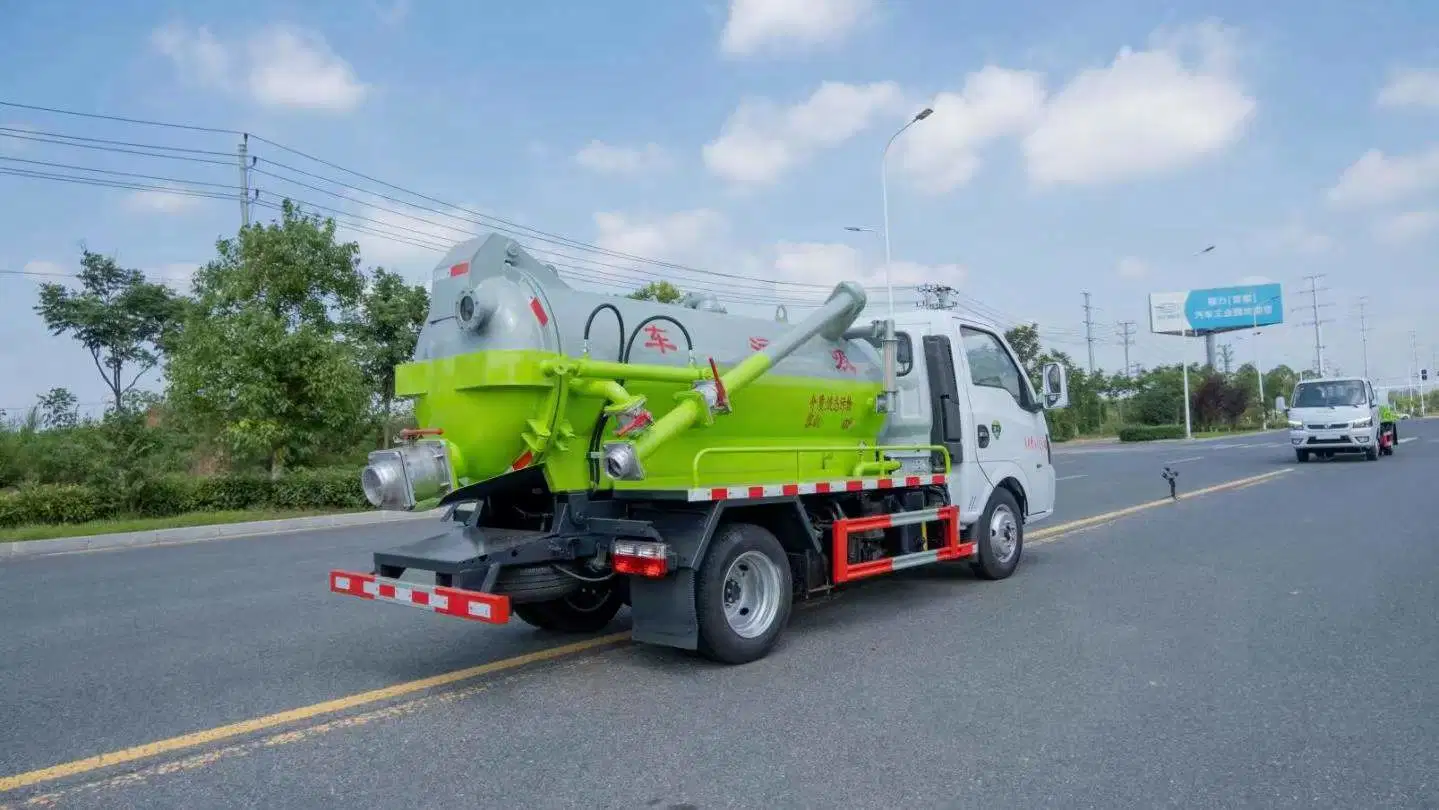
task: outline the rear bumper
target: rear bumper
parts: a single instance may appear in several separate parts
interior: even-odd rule
[[[334,569],[329,576],[329,589],[334,593],[414,607],[453,617],[494,624],[507,624],[511,616],[510,599],[505,596],[456,588],[407,582],[378,576]]]

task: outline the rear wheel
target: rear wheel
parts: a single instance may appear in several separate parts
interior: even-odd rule
[[[527,623],[542,630],[564,633],[587,633],[599,631],[611,622],[624,602],[623,590],[613,578],[605,583],[586,583],[562,597],[551,600],[513,604],[512,609],[516,616]]]
[[[699,651],[707,657],[726,664],[749,663],[768,655],[788,622],[792,607],[792,574],[783,547],[769,530],[753,524],[733,523],[722,527],[713,538],[697,573],[696,606],[699,629]]]
[[[986,579],[997,580],[1009,577],[1018,566],[1023,546],[1023,525],[1017,501],[1009,490],[1001,487],[994,490],[984,512],[974,526],[973,531],[977,547],[977,560],[971,565],[976,574]]]

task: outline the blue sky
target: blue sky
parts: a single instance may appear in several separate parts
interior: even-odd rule
[[[569,247],[581,287],[659,275],[731,296],[739,308],[779,299],[797,306],[822,292],[764,281],[882,280],[878,238],[842,227],[879,225],[879,155],[887,137],[924,105],[937,112],[902,135],[888,161],[895,279],[949,283],[993,318],[1040,321],[1050,342],[1084,359],[1082,292],[1093,294],[1097,363],[1116,370],[1124,363],[1116,322],[1138,322],[1131,360],[1148,365],[1202,357],[1202,343],[1147,334],[1147,293],[1264,280],[1282,282],[1290,307],[1300,303],[1304,275],[1319,272],[1326,362],[1347,374],[1362,371],[1357,298],[1368,295],[1371,376],[1397,383],[1409,374],[1411,329],[1424,367],[1439,347],[1438,276],[1428,260],[1439,241],[1439,55],[1433,38],[1439,5],[1373,0],[1364,4],[1016,0],[1002,5],[918,0],[736,0],[505,4],[431,0],[223,4],[218,2],[7,3],[0,32],[0,101],[244,131],[457,206],[614,250],[757,280],[679,273]],[[105,399],[90,359],[68,339],[48,336],[31,309],[41,274],[74,272],[81,242],[179,286],[239,222],[239,202],[0,175],[0,333],[0,407],[26,406],[50,386],[68,386],[86,403]],[[265,202],[287,194],[345,210],[357,224],[392,235],[354,232],[367,260],[425,279],[436,252],[392,237],[439,245],[478,229],[467,212],[427,213],[361,194],[386,190],[256,140],[251,151],[274,176],[251,175]],[[0,107],[0,157],[171,177],[220,193],[239,176],[233,165],[167,160],[3,136],[39,132],[233,153],[239,138]],[[1263,364],[1313,365],[1313,337],[1306,312],[1259,337]],[[353,201],[292,185],[295,168],[345,180],[352,188],[306,179]],[[0,159],[0,168],[101,175]],[[1254,357],[1252,336],[1232,338],[1238,363]]]

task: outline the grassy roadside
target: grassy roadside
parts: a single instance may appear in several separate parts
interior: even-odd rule
[[[162,518],[138,518],[97,521],[75,524],[50,524],[0,528],[0,542],[40,540],[64,537],[91,536],[114,533],[157,530],[337,514],[355,510],[291,510],[267,509],[189,513]]]

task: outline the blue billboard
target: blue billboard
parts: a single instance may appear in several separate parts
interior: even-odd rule
[[[1150,295],[1150,309],[1151,331],[1160,334],[1190,334],[1228,331],[1283,324],[1282,284],[1273,283],[1202,289],[1172,293],[1155,293]]]

